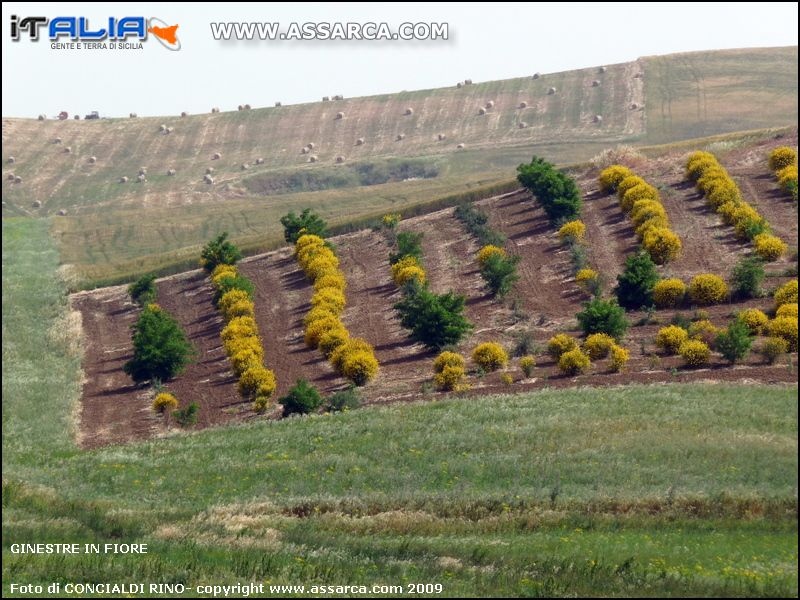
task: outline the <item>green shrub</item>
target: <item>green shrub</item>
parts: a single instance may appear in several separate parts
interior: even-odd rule
[[[155,301],[157,294],[157,290],[154,282],[157,277],[153,274],[148,274],[142,276],[128,287],[128,292],[133,302],[142,306]]]
[[[411,338],[420,342],[433,349],[439,349],[445,346],[458,344],[461,340],[473,327],[464,315],[465,299],[464,295],[457,295],[451,291],[444,294],[436,294],[422,287],[414,294],[406,294],[402,300],[393,307],[398,311],[402,326],[411,331]]]
[[[582,203],[579,188],[572,178],[557,170],[554,166],[543,159],[534,156],[529,164],[520,164],[517,169],[519,182],[534,195],[543,208],[549,219],[553,222],[576,219],[580,214]]]
[[[183,409],[177,410],[173,412],[173,416],[178,424],[182,427],[189,427],[196,424],[198,417],[199,407],[196,402],[193,402]]]
[[[390,264],[393,265],[407,257],[413,257],[416,261],[417,265],[421,264],[422,260],[423,252],[421,243],[424,235],[422,232],[399,232],[396,237],[396,243],[397,251],[390,254]]]
[[[211,272],[220,264],[234,265],[243,257],[238,248],[228,240],[228,232],[223,232],[205,245],[201,253],[201,265],[206,271]]]
[[[636,309],[653,304],[653,290],[660,277],[655,264],[647,252],[640,252],[635,255],[630,256],[626,259],[624,271],[617,278],[616,294],[620,305],[629,309]]]
[[[718,335],[715,341],[715,347],[722,356],[732,364],[746,357],[749,353],[753,340],[750,330],[746,324],[740,320],[736,320],[725,330]]]
[[[774,364],[778,358],[789,351],[789,345],[788,341],[780,337],[774,336],[766,339],[758,349],[759,352],[769,364]]]
[[[300,236],[306,234],[315,235],[324,238],[327,234],[326,230],[327,226],[326,222],[309,208],[305,208],[298,216],[292,211],[280,218],[280,221],[284,229],[284,238],[287,243],[294,244]]]
[[[180,373],[190,361],[194,351],[177,321],[164,311],[154,305],[149,305],[142,312],[133,326],[133,345],[134,355],[123,367],[125,372],[137,383],[154,379],[165,381]]]
[[[520,260],[520,256],[501,256],[497,254],[491,254],[483,263],[480,268],[480,272],[490,292],[494,295],[502,298],[510,292],[519,277],[517,273],[517,266]]]
[[[316,388],[304,379],[298,379],[293,387],[289,390],[285,396],[281,397],[278,401],[283,407],[283,411],[285,416],[293,414],[307,414],[312,412],[321,406],[323,400]]]
[[[344,412],[355,409],[360,407],[361,401],[356,387],[349,387],[348,389],[335,392],[328,397],[325,403],[325,407],[328,412]]]
[[[479,210],[472,203],[465,203],[456,207],[454,214],[465,226],[469,232],[477,238],[480,246],[493,246],[502,247],[506,237],[500,233],[492,229],[488,226],[488,215],[484,212]]]
[[[531,355],[525,355],[520,358],[519,365],[526,379],[531,377],[536,363],[535,358]]]
[[[228,292],[232,290],[239,290],[245,292],[251,301],[254,295],[255,289],[254,285],[250,279],[238,273],[235,275],[231,275],[223,277],[219,279],[216,287],[213,300],[215,304],[218,304],[221,298]]]
[[[584,305],[584,310],[577,314],[577,319],[585,335],[604,333],[617,340],[621,340],[630,325],[626,318],[624,309],[614,301],[599,299],[594,299]]]
[[[748,256],[739,260],[732,273],[732,282],[733,294],[738,298],[756,298],[762,296],[762,289],[761,287],[765,277],[765,273],[763,262],[759,257],[753,256]]]

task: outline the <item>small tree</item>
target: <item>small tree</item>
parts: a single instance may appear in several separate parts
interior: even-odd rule
[[[399,232],[396,237],[396,243],[397,251],[390,254],[390,264],[394,264],[407,257],[413,257],[419,265],[422,261],[423,252],[421,244],[424,234],[421,232]]]
[[[715,341],[715,347],[722,355],[727,360],[732,364],[746,357],[750,350],[753,340],[751,333],[746,323],[740,320],[736,320],[725,330],[718,335]]]
[[[617,340],[621,340],[629,326],[624,310],[615,302],[599,299],[595,299],[584,305],[584,310],[577,314],[578,321],[585,335],[604,333]]]
[[[503,256],[496,254],[491,254],[483,263],[480,268],[480,272],[488,287],[491,293],[496,296],[503,297],[508,293],[519,278],[516,268],[520,260],[520,256]]]
[[[284,415],[287,416],[291,414],[307,414],[315,410],[322,404],[323,400],[317,389],[304,379],[298,379],[293,387],[285,395],[277,401],[283,405]]]
[[[306,234],[310,234],[325,238],[327,234],[326,230],[327,226],[326,222],[309,208],[305,208],[298,217],[292,210],[279,220],[284,228],[284,238],[287,243],[294,244],[301,235]]]
[[[753,256],[748,256],[741,259],[734,268],[732,278],[733,293],[739,298],[755,298],[762,295],[762,291],[761,287],[765,277],[765,273],[763,262],[759,257]]]
[[[152,305],[143,310],[136,323],[132,326],[134,355],[124,366],[124,371],[137,383],[148,380],[168,380],[183,371],[193,354],[193,349],[177,321],[161,309]]]
[[[579,217],[582,204],[579,189],[573,179],[557,170],[554,166],[543,159],[534,156],[529,164],[520,164],[517,169],[519,182],[533,194],[542,206],[549,219],[554,222],[558,221],[575,219]]]
[[[250,279],[240,274],[236,274],[225,277],[218,280],[218,284],[215,291],[214,298],[215,305],[228,292],[232,290],[240,290],[246,293],[248,298],[252,299],[255,291],[254,285]]]
[[[201,265],[206,271],[211,272],[220,264],[233,265],[241,259],[242,255],[238,248],[228,240],[228,233],[224,232],[206,244],[201,253]]]
[[[133,302],[142,306],[155,301],[157,294],[156,287],[154,283],[156,277],[153,273],[142,276],[128,287],[128,292]]]
[[[616,294],[620,305],[628,309],[635,309],[652,305],[654,287],[659,280],[659,276],[655,264],[647,252],[640,252],[635,255],[630,256],[626,259],[624,271],[617,278]]]
[[[402,326],[410,330],[412,339],[421,342],[431,349],[439,349],[447,345],[456,345],[473,327],[464,315],[465,297],[461,295],[456,295],[452,291],[439,295],[435,294],[424,288],[417,288],[415,293],[406,294],[402,300],[394,305],[401,318]]]

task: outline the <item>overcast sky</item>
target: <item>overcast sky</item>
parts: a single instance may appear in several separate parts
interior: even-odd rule
[[[628,61],[640,56],[706,49],[797,45],[798,3],[662,4],[658,3],[490,4],[322,4],[225,3],[208,6],[164,3],[2,3],[2,112],[3,116],[55,115],[59,110],[84,113],[98,109],[103,115],[118,116],[134,111],[142,116],[207,111],[214,105],[228,111],[243,103],[261,106],[319,100],[324,95],[343,94],[349,97],[452,85],[467,77],[478,82]],[[168,24],[177,24],[182,50],[172,53],[150,38],[139,51],[52,50],[45,34],[39,42],[10,40],[10,15],[27,16],[87,16],[92,27],[99,26],[110,16],[158,17]],[[279,21],[284,26],[293,21],[388,22],[392,27],[404,22],[448,22],[450,35],[449,41],[337,41],[215,42],[208,24],[213,21]]]

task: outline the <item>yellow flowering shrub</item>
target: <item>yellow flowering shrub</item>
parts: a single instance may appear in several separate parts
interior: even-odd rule
[[[611,349],[615,344],[614,338],[604,333],[596,333],[588,336],[584,342],[583,347],[583,351],[588,355],[591,360],[598,360],[607,357]]]
[[[798,318],[798,303],[788,303],[784,304],[777,308],[776,315],[778,317],[791,317]]]
[[[379,364],[372,351],[362,349],[344,353],[342,360],[342,367],[341,371],[342,375],[358,386],[364,385],[375,377],[379,369]]]
[[[339,290],[332,288],[325,288],[315,293],[311,299],[311,304],[313,308],[322,307],[327,307],[333,312],[340,313],[344,308],[346,302],[344,294]]]
[[[580,284],[586,284],[598,280],[598,274],[594,269],[585,268],[580,270],[576,273],[575,278],[576,282]]]
[[[463,356],[457,353],[449,351],[444,351],[436,357],[433,364],[434,372],[439,373],[443,371],[446,366],[458,367],[465,368],[465,360]]]
[[[500,380],[503,384],[508,385],[512,385],[514,382],[513,374],[512,376],[510,373],[504,373],[500,375]]]
[[[329,272],[322,275],[315,279],[313,286],[315,291],[318,291],[325,288],[333,288],[338,290],[344,292],[346,288],[346,281],[343,275],[339,271],[335,272]]]
[[[463,386],[463,381],[465,377],[465,370],[463,366],[445,364],[441,371],[437,371],[434,376],[434,384],[436,388],[445,391],[459,391]]]
[[[343,326],[338,317],[331,317],[323,319],[318,319],[309,323],[306,327],[304,335],[304,340],[307,346],[314,348],[318,346],[321,336],[329,331],[342,328]]]
[[[712,274],[701,274],[694,277],[691,281],[689,287],[689,295],[693,303],[703,306],[714,304],[724,301],[728,295],[728,287],[724,280],[719,276]]]
[[[788,282],[779,288],[774,294],[774,298],[777,308],[785,304],[798,304],[798,280],[796,279]]]
[[[698,179],[707,168],[717,166],[718,162],[716,158],[712,153],[703,151],[697,151],[690,154],[687,160],[686,167],[686,174],[687,178],[694,180]]]
[[[254,318],[254,303],[249,300],[241,300],[230,305],[223,314],[223,315],[226,320],[230,320],[239,317],[249,317]]]
[[[334,310],[329,306],[325,305],[313,308],[303,317],[303,324],[307,326],[314,321],[322,319],[334,318],[338,318],[339,312]]]
[[[564,353],[578,348],[578,343],[574,338],[564,333],[559,333],[552,337],[548,342],[548,352],[554,359],[558,359]]]
[[[647,234],[656,229],[669,229],[669,222],[667,218],[658,216],[656,216],[642,222],[642,223],[635,227],[635,232],[637,239],[641,242],[643,241]]]
[[[661,279],[653,288],[653,300],[658,308],[674,308],[682,303],[686,294],[686,286],[684,282],[676,278]]]
[[[773,364],[780,356],[789,352],[789,345],[787,341],[780,337],[768,337],[763,343],[758,350],[759,352],[769,364]]]
[[[327,330],[319,336],[317,347],[326,357],[330,357],[333,352],[341,345],[348,341],[349,337],[349,333],[346,328],[343,326],[333,328]]]
[[[667,220],[667,215],[666,211],[661,203],[654,200],[647,199],[636,201],[633,206],[630,212],[630,217],[635,226],[639,226],[645,221],[652,218],[657,217]]]
[[[733,225],[735,221],[735,217],[734,216],[741,202],[727,202],[717,207],[716,211],[720,216],[725,224],[729,225]]]
[[[233,265],[221,263],[214,268],[211,275],[211,280],[214,287],[218,288],[223,280],[229,277],[236,277],[238,273],[237,268]]]
[[[658,190],[654,187],[646,183],[642,183],[627,190],[624,194],[620,203],[620,207],[624,212],[629,213],[637,201],[644,200],[660,201],[660,196]]]
[[[329,358],[330,363],[337,372],[342,373],[344,366],[344,361],[346,357],[359,351],[363,351],[374,355],[373,347],[365,340],[361,338],[351,338],[337,347],[331,354]]]
[[[382,216],[381,222],[382,226],[389,229],[393,229],[397,226],[401,219],[401,214],[397,213],[393,213],[391,214],[387,214]]]
[[[738,187],[732,180],[727,179],[721,184],[713,187],[706,195],[707,204],[716,210],[721,206],[728,203],[738,204],[742,201],[741,194]]]
[[[696,181],[696,188],[702,193],[707,196],[711,191],[722,188],[734,183],[729,177],[726,171],[720,167],[712,167],[705,170],[700,178]]]
[[[698,367],[708,364],[711,353],[709,346],[703,342],[698,340],[690,340],[683,343],[679,348],[678,352],[684,361],[685,365],[692,367]]]
[[[236,338],[240,338],[258,335],[258,330],[255,321],[252,317],[244,316],[231,319],[221,332],[221,338],[224,342]]]
[[[575,348],[562,354],[558,362],[559,370],[563,373],[569,375],[575,375],[586,372],[591,367],[591,359],[579,349]]]
[[[691,323],[688,330],[688,333],[691,339],[702,341],[709,345],[712,345],[720,331],[709,319],[701,319]]]
[[[173,394],[165,392],[157,394],[152,404],[152,408],[154,412],[161,414],[172,411],[178,408],[178,401]]]
[[[788,245],[782,241],[779,237],[766,233],[761,233],[753,238],[756,253],[763,259],[767,261],[775,261],[788,251]]]
[[[398,271],[393,279],[398,286],[403,286],[414,279],[419,285],[423,285],[426,280],[426,273],[420,266],[408,266]]]
[[[645,233],[642,245],[656,264],[663,265],[675,259],[680,253],[682,249],[682,243],[678,235],[666,228],[654,228]]]
[[[507,252],[502,248],[494,245],[485,245],[478,251],[477,256],[477,260],[480,266],[483,266],[490,257],[494,256],[505,257]]]
[[[218,303],[218,307],[221,313],[226,319],[227,321],[234,317],[228,315],[231,306],[242,301],[250,302],[250,298],[246,291],[237,289],[233,289],[222,295]]]
[[[670,325],[660,329],[657,334],[655,342],[657,347],[669,354],[675,354],[683,343],[689,339],[689,333],[684,329],[675,325]]]
[[[625,178],[633,175],[633,172],[628,168],[621,165],[611,165],[602,171],[599,176],[598,181],[600,187],[603,192],[615,192],[618,186]]]
[[[770,323],[768,327],[769,335],[773,337],[778,337],[783,339],[788,343],[790,352],[796,352],[798,348],[798,321],[797,317],[783,316],[774,318]]]
[[[323,247],[325,244],[325,240],[318,236],[311,234],[304,234],[298,238],[294,246],[295,254],[299,254],[303,250],[310,247]]]
[[[620,200],[624,197],[624,194],[630,189],[638,185],[642,184],[646,184],[645,180],[635,175],[631,175],[626,177],[618,184],[617,189],[617,195]]]
[[[274,403],[271,398],[271,396],[263,396],[257,394],[253,402],[252,407],[255,412],[260,414],[266,412]]]
[[[250,368],[262,367],[263,355],[249,348],[245,348],[236,352],[229,357],[234,373],[238,376]]]
[[[416,267],[421,269],[421,266],[416,258],[409,255],[404,257],[391,266],[392,278],[395,284],[399,285],[398,280],[399,273],[407,268]]]
[[[242,372],[238,382],[238,390],[241,396],[245,398],[253,398],[257,393],[262,396],[270,397],[276,388],[276,379],[274,373],[270,370],[259,365],[248,368]]]
[[[490,372],[505,367],[508,362],[508,356],[506,352],[500,344],[493,342],[487,342],[479,345],[473,350],[472,357],[473,361],[481,368],[485,371]]]
[[[580,220],[574,220],[564,224],[558,231],[558,236],[560,240],[565,241],[569,240],[580,241],[584,239],[586,228],[584,223]]]
[[[526,355],[521,357],[519,361],[520,368],[526,378],[530,378],[533,372],[533,370],[536,364],[535,358],[531,355]]]
[[[624,370],[630,358],[630,354],[628,350],[616,344],[614,344],[611,349],[611,361],[610,368],[612,372],[620,372]]]
[[[321,254],[315,257],[306,263],[304,270],[307,276],[313,280],[326,274],[336,274],[338,271],[339,259],[331,253],[329,254]]]
[[[773,171],[777,171],[788,166],[797,165],[797,151],[790,147],[783,146],[775,148],[769,155],[769,168]]]
[[[765,313],[758,309],[754,308],[746,309],[738,313],[737,318],[746,325],[752,334],[757,335],[761,333],[767,325],[769,321],[769,319]]]

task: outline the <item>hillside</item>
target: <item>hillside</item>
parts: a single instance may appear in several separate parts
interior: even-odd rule
[[[75,265],[85,282],[100,282],[187,259],[209,236],[226,229],[245,245],[266,247],[277,240],[276,218],[293,206],[312,206],[338,221],[401,208],[433,198],[472,190],[507,180],[515,165],[536,153],[562,163],[586,160],[601,149],[623,143],[652,144],[745,129],[790,125],[796,123],[797,48],[774,48],[696,53],[644,58],[633,62],[508,80],[335,101],[188,116],[60,122],[10,118],[3,119],[3,215],[58,215],[53,230],[66,261]],[[213,168],[213,185],[202,182],[207,168]],[[137,182],[140,167],[146,167],[146,182]],[[313,142],[314,149],[304,155],[301,148]],[[8,178],[10,173],[21,178],[20,184]],[[485,115],[478,111],[492,101]],[[173,132],[160,132],[162,123]]]

